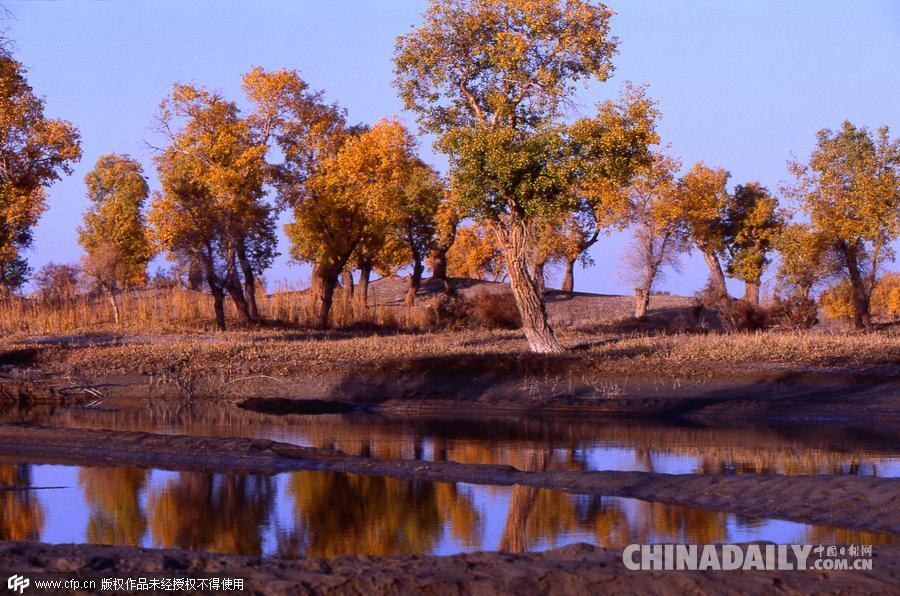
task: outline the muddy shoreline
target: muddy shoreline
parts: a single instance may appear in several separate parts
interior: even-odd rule
[[[195,392],[175,382],[161,383],[155,377],[137,374],[82,374],[77,383],[54,373],[9,374],[0,380],[0,402],[22,406],[89,403],[100,397],[227,400],[243,404],[246,409],[267,414],[314,414],[361,410],[408,416],[468,416],[545,414],[594,417],[748,421],[803,420],[830,422],[867,422],[879,428],[900,429],[900,374],[891,368],[790,370],[748,366],[744,371],[681,378],[647,377],[647,371],[623,376],[570,379],[563,377],[519,377],[515,369],[504,374],[455,371],[365,371],[298,375],[273,382],[273,378],[262,375],[219,384],[194,381],[194,385],[210,387],[204,392]]]
[[[33,463],[101,465],[132,465],[178,470],[274,473],[291,470],[323,470],[431,481],[502,485],[524,485],[587,494],[628,497],[737,513],[753,518],[776,517],[795,521],[900,534],[900,479],[851,476],[786,476],[770,474],[672,474],[606,471],[584,472],[554,471],[529,472],[505,465],[465,464],[445,461],[401,460],[385,461],[348,455],[342,452],[300,447],[268,440],[214,438],[113,431],[69,429],[0,424],[0,460],[20,461],[24,458]]]
[[[731,594],[743,593],[830,594],[868,594],[891,593],[896,589],[900,546],[875,546],[872,571],[802,571],[662,572],[625,570],[619,552],[582,544],[534,554],[472,553],[449,556],[340,557],[335,559],[304,558],[300,559],[260,558],[189,551],[89,545],[53,545],[25,542],[0,542],[0,569],[41,580],[47,574],[67,578],[94,579],[99,583],[102,577],[136,577],[145,576],[190,577],[203,576],[243,578],[246,593],[276,595],[313,594],[455,594],[540,593],[544,594],[621,593],[675,594],[696,593]]]

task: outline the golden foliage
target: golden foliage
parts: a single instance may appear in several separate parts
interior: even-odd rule
[[[0,50],[0,158],[0,283],[6,290],[15,290],[23,284],[28,273],[28,265],[22,253],[32,243],[32,229],[45,209],[45,188],[71,172],[72,164],[81,158],[79,131],[69,122],[44,117],[44,101],[36,95],[26,80],[24,68],[4,45]]]
[[[109,154],[100,157],[95,167],[85,178],[90,206],[78,231],[80,244],[86,249],[88,267],[101,282],[121,287],[141,285],[146,282],[146,269],[153,252],[148,235],[143,208],[149,189],[140,163],[126,155]]]
[[[458,229],[455,241],[447,254],[447,260],[448,274],[452,277],[460,277],[474,279],[490,278],[497,280],[504,274],[503,258],[499,248],[496,244],[493,234],[488,230],[480,226],[463,226]]]

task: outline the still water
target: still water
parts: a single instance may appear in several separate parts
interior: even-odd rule
[[[506,418],[495,420],[400,419],[369,413],[330,415],[271,415],[244,410],[231,403],[205,401],[179,404],[160,400],[108,400],[94,407],[40,407],[23,410],[11,408],[0,413],[0,420],[53,426],[120,430],[204,436],[265,438],[307,446],[337,449],[351,454],[386,459],[420,459],[512,465],[524,470],[612,470],[672,473],[735,473],[816,474],[900,477],[900,437],[879,433],[874,429],[819,422],[812,426],[793,423],[771,424],[764,427],[679,425],[573,418]]]
[[[557,490],[441,483],[318,471],[260,475],[214,474],[125,467],[85,467],[0,463],[0,540],[38,540],[50,543],[90,543],[179,548],[254,555],[308,556],[377,555],[417,553],[448,554],[475,550],[534,551],[582,542],[621,548],[626,544],[664,542],[701,543],[767,540],[780,543],[879,544],[894,540],[891,536],[769,519],[748,519],[734,514],[621,498],[575,495]]]

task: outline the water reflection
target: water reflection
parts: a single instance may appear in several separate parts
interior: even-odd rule
[[[900,438],[868,428],[829,426],[772,425],[765,427],[711,427],[574,419],[509,418],[487,421],[394,419],[370,413],[316,416],[260,414],[218,402],[173,403],[165,401],[109,400],[97,408],[57,407],[44,406],[26,410],[12,408],[0,413],[0,420],[83,428],[94,428],[214,436],[268,438],[309,446],[338,449],[352,454],[389,459],[426,459],[513,465],[527,470],[534,450],[547,452],[546,469],[589,470],[633,470],[669,473],[759,473],[900,476]]]
[[[2,464],[0,475],[8,486],[65,486],[59,490],[4,491],[1,524],[2,539],[26,539],[57,543],[95,543],[169,547],[253,555],[312,556],[423,554],[447,554],[474,550],[535,551],[577,542],[587,542],[620,549],[630,543],[675,542],[698,543],[768,540],[780,543],[823,543],[881,544],[893,540],[892,536],[766,519],[756,520],[725,513],[622,498],[575,495],[556,490],[426,482],[318,471],[288,473],[274,476],[161,471],[126,467],[102,468],[15,464]],[[546,452],[531,454],[537,466],[544,465]]]
[[[45,519],[43,507],[33,491],[21,490],[21,487],[28,487],[33,485],[31,466],[23,464],[0,464],[0,485],[6,490],[0,490],[0,540],[37,540],[44,530]]]
[[[141,539],[147,529],[147,519],[139,498],[148,483],[149,470],[137,468],[87,468],[78,469],[78,481],[85,499],[90,507],[86,538],[86,542],[103,544],[136,546],[141,544]]]

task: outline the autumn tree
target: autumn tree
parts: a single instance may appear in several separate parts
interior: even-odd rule
[[[415,111],[424,130],[439,135],[438,148],[449,156],[455,182],[470,214],[488,223],[504,253],[510,282],[531,350],[538,352],[562,352],[562,348],[548,322],[542,300],[527,262],[527,228],[533,217],[549,215],[570,208],[572,182],[587,175],[588,164],[595,167],[593,176],[611,175],[613,170],[628,170],[634,147],[619,147],[631,140],[610,137],[597,119],[585,119],[569,126],[562,123],[562,108],[572,96],[576,80],[607,80],[616,43],[609,31],[610,9],[584,0],[534,2],[530,0],[433,0],[425,13],[424,24],[398,39],[395,57],[397,87],[407,109]],[[627,159],[603,161],[615,155]]]
[[[326,327],[338,277],[364,238],[373,220],[380,221],[391,202],[404,192],[410,158],[414,153],[414,140],[398,121],[382,120],[366,130],[338,132],[344,138],[336,139],[334,152],[312,165],[312,171],[302,179],[294,178],[293,183],[282,186],[284,200],[292,206],[294,220],[285,227],[292,244],[291,253],[295,259],[313,263],[313,324],[318,327]]]
[[[774,246],[778,253],[778,265],[775,276],[776,282],[776,290],[787,297],[808,301],[812,299],[812,293],[815,288],[835,274],[839,266],[831,244],[826,236],[812,229],[805,223],[792,223],[784,226],[774,240]]]
[[[52,306],[58,306],[75,298],[78,293],[78,283],[81,272],[77,266],[73,265],[48,262],[34,275],[33,282],[41,301]]]
[[[431,251],[428,257],[428,265],[433,279],[441,282],[444,291],[448,293],[452,290],[449,280],[448,273],[447,256],[456,239],[457,231],[463,217],[456,194],[452,191],[452,182],[450,189],[446,189],[435,214],[435,233]]]
[[[359,285],[353,294],[354,308],[357,313],[363,313],[368,307],[369,287],[372,274],[376,273],[379,277],[390,277],[409,262],[409,252],[404,241],[397,233],[393,223],[384,217],[375,217],[375,213],[368,213],[365,231],[362,239],[358,244],[344,270],[344,275],[355,269],[359,272]]]
[[[622,231],[632,220],[632,203],[629,199],[629,188],[634,174],[649,168],[653,158],[646,148],[659,141],[654,126],[659,113],[653,101],[647,98],[643,87],[635,87],[628,84],[620,101],[607,101],[600,105],[597,117],[590,122],[588,138],[592,137],[602,148],[593,155],[601,158],[602,169],[598,172],[579,178],[570,190],[575,206],[564,219],[561,231],[564,241],[564,275],[561,286],[562,291],[571,294],[574,290],[574,264],[579,261],[585,268],[594,262],[588,252],[598,241],[602,233],[608,234],[614,230]]]
[[[900,232],[900,140],[890,138],[888,126],[873,131],[844,121],[839,131],[819,130],[816,146],[807,165],[796,161],[788,164],[796,180],[784,190],[797,201],[808,217],[811,229],[818,235],[825,238],[840,259],[841,268],[851,288],[854,328],[871,330],[870,300],[879,267],[886,261],[894,258],[891,245]]]
[[[755,306],[759,306],[760,280],[770,260],[768,256],[772,249],[773,242],[779,235],[784,225],[785,216],[778,208],[777,200],[759,182],[752,182],[745,185],[737,185],[725,214],[727,232],[728,254],[727,271],[730,276],[744,281],[745,287],[744,300]]]
[[[447,254],[447,268],[450,276],[473,279],[483,279],[487,278],[497,281],[506,276],[502,252],[496,244],[494,235],[488,230],[476,225],[461,226],[456,233],[456,238]]]
[[[72,124],[63,120],[47,118],[44,113],[44,101],[34,93],[26,78],[26,71],[6,46],[0,43],[0,234],[0,286],[7,292],[18,289],[27,279],[29,268],[23,252],[32,245],[32,229],[46,208],[45,189],[63,176],[72,172],[72,166],[81,156],[79,132]]]
[[[678,160],[661,153],[654,153],[653,162],[637,176],[631,185],[625,189],[627,220],[633,232],[633,241],[626,258],[636,281],[635,302],[635,318],[646,316],[654,283],[658,281],[665,266],[677,268],[680,254],[688,249],[687,232],[679,219],[673,217],[672,203],[677,200],[679,189],[676,176],[681,164]]]
[[[542,217],[536,218],[532,221],[528,232],[530,237],[528,243],[529,253],[527,259],[538,290],[542,295],[546,290],[546,283],[547,267],[564,259],[568,247],[564,233],[566,214],[560,213],[553,217]]]
[[[109,298],[117,325],[120,319],[120,309],[115,295],[121,288],[145,284],[147,265],[153,255],[143,210],[149,191],[141,165],[128,155],[109,154],[100,157],[94,168],[84,179],[90,204],[78,233],[79,242],[86,252],[83,262],[83,270]]]
[[[268,267],[276,255],[275,211],[265,200],[265,185],[271,170],[265,159],[268,147],[256,134],[250,121],[241,117],[236,105],[216,94],[190,85],[175,84],[171,95],[161,103],[160,128],[169,142],[156,159],[163,190],[153,201],[149,214],[156,239],[172,258],[179,254],[200,263],[215,304],[217,324],[221,330],[225,325],[223,300],[226,292],[231,297],[239,314],[247,321],[259,317],[255,302],[255,278]]]
[[[710,169],[699,161],[680,181],[680,188],[676,199],[668,209],[667,218],[680,221],[687,231],[691,242],[701,253],[710,271],[710,279],[717,303],[724,303],[729,299],[722,262],[727,250],[728,242],[727,211],[733,199],[727,190],[727,184],[730,174],[722,168]]]
[[[409,286],[404,303],[409,307],[415,304],[417,294],[425,268],[425,262],[436,243],[438,213],[445,190],[443,182],[435,170],[417,158],[411,155],[407,163],[408,172],[404,173],[404,180],[400,194],[388,197],[387,207],[391,214],[397,236],[407,251],[412,264]]]
[[[579,206],[566,216],[562,223],[561,238],[564,247],[562,256],[563,270],[563,276],[560,286],[562,292],[570,295],[574,292],[575,282],[575,265],[580,262],[583,267],[591,266],[594,262],[587,251],[599,240],[601,229],[597,224],[592,208],[583,208]]]

